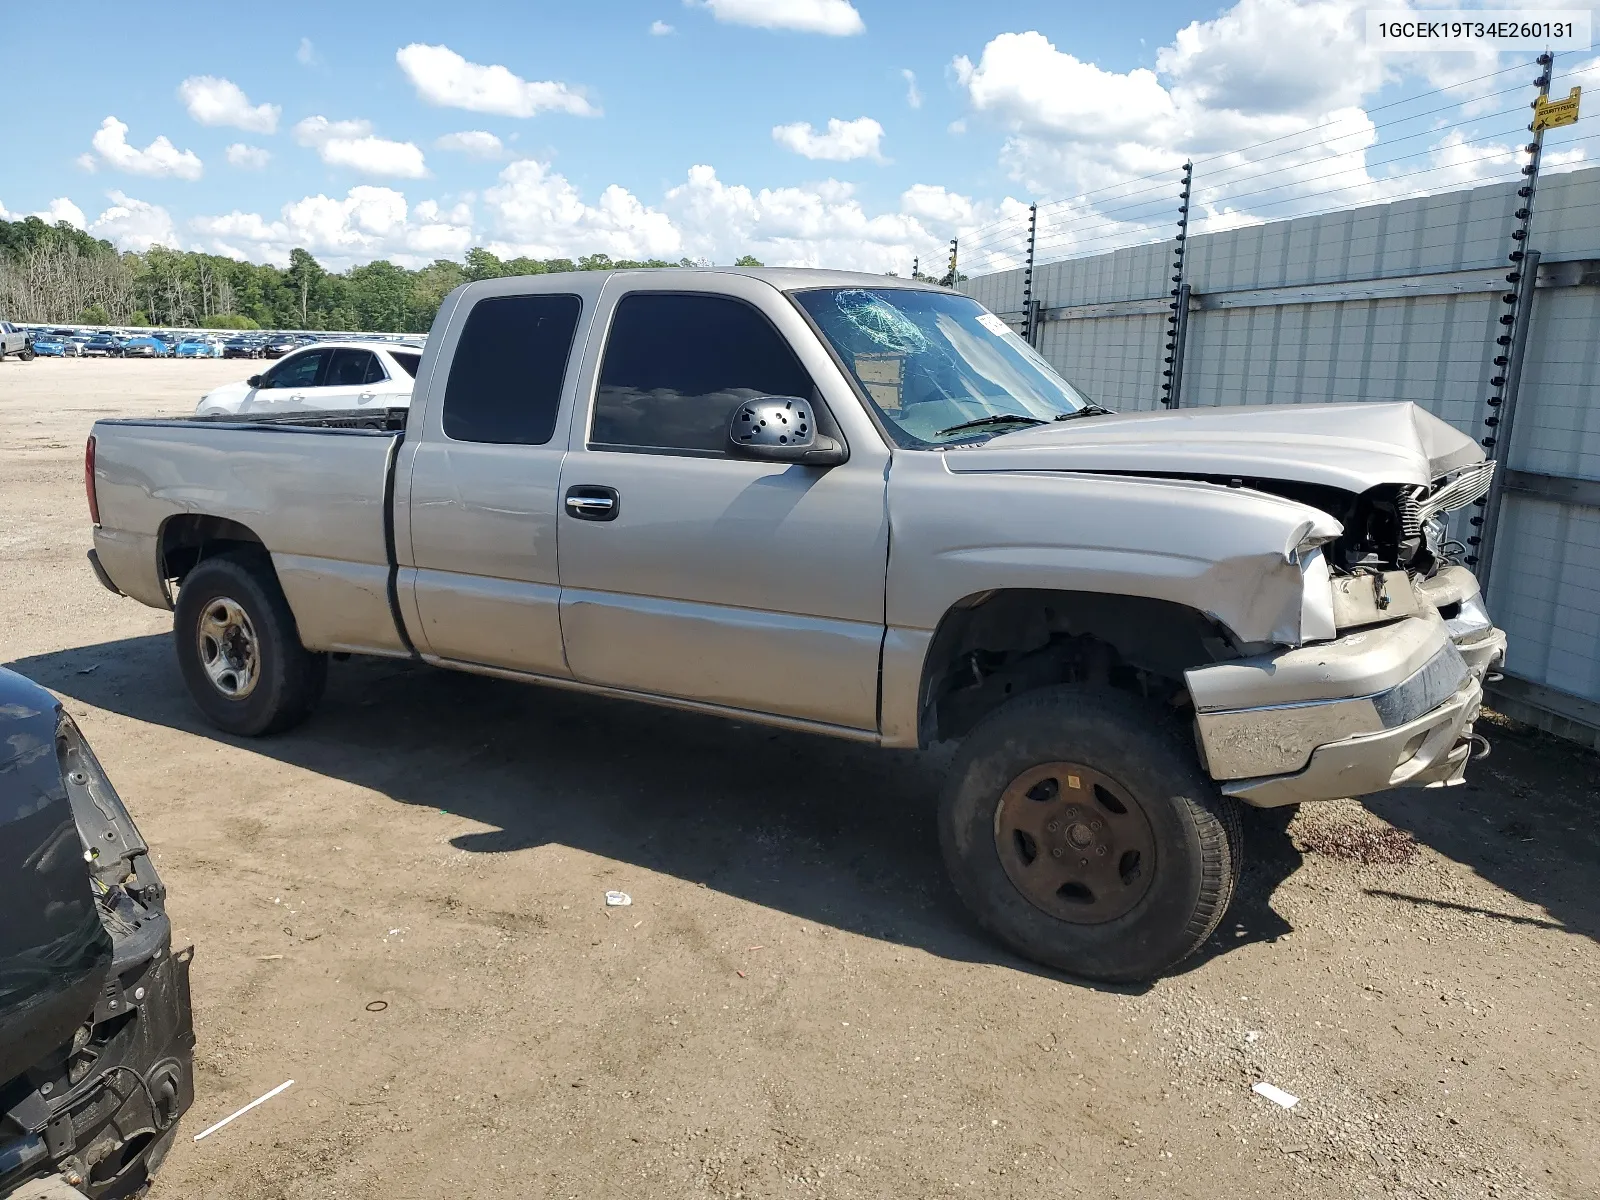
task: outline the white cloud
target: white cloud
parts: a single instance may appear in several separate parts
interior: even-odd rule
[[[1488,96],[1506,77],[1471,84],[1470,75],[1494,69],[1495,59],[1433,55],[1380,55],[1365,42],[1361,0],[1239,0],[1215,17],[1185,25],[1155,56],[1156,70],[1110,71],[1058,48],[1039,32],[1006,32],[989,40],[976,60],[958,55],[950,66],[968,101],[969,115],[949,127],[954,134],[981,120],[1005,133],[1000,164],[1033,195],[1075,197],[1040,206],[1039,246],[1045,260],[1169,236],[1177,202],[1178,169],[1187,156],[1197,162],[1190,232],[1198,233],[1467,186],[1504,176],[1518,165],[1514,138],[1501,144],[1473,119],[1508,103]],[[1383,90],[1411,78],[1427,85],[1461,84],[1455,95],[1461,107],[1418,124],[1417,110],[1445,105],[1444,99],[1382,114],[1382,121],[1407,120],[1396,134],[1380,128],[1365,107]],[[1024,238],[1025,216],[1014,209],[1007,218],[1014,228],[984,231],[977,240],[986,250],[968,266],[1004,265]],[[903,201],[907,211],[925,212],[935,199],[912,189]]]
[[[513,255],[524,254],[536,257],[561,257],[603,252],[615,258],[678,258],[681,252],[681,237],[668,216],[643,204],[631,193],[616,184],[603,190],[596,205],[588,205],[568,179],[536,160],[526,159],[511,163],[501,172],[498,184],[484,191],[483,200],[490,217],[491,249]]]
[[[279,106],[265,103],[253,106],[242,89],[228,79],[211,76],[195,76],[184,79],[177,91],[192,119],[206,126],[230,126],[257,133],[270,134],[275,133],[281,110]]]
[[[846,183],[830,180],[818,185],[758,190],[724,183],[709,165],[692,166],[685,182],[667,191],[663,205],[679,226],[688,255],[728,263],[739,254],[750,253],[767,264],[829,267],[908,274],[914,257],[932,264],[947,250],[942,233],[931,232],[916,215],[903,211],[869,214]]]
[[[862,117],[848,122],[835,118],[830,119],[825,133],[817,133],[809,123],[801,122],[773,127],[772,134],[774,140],[793,152],[814,160],[847,161],[864,158],[882,160],[881,146],[884,130],[875,119]]]
[[[85,216],[80,208],[67,197],[58,197],[51,200],[45,210],[27,214],[38,218],[48,224],[53,225],[63,221],[81,230],[87,226]],[[0,203],[0,219],[17,220],[23,219],[24,214],[8,214]]]
[[[423,101],[438,106],[512,117],[530,117],[546,110],[582,116],[598,116],[599,112],[580,91],[558,81],[532,82],[522,79],[504,66],[473,64],[446,46],[412,43],[395,52],[397,61]]]
[[[441,136],[434,143],[435,148],[446,151],[461,152],[477,157],[491,159],[501,157],[504,152],[504,146],[499,137],[486,131],[462,131]]]
[[[847,182],[826,180],[803,187],[758,189],[724,183],[710,165],[693,166],[684,182],[668,190],[659,204],[649,204],[620,186],[607,187],[591,205],[567,178],[535,160],[521,160],[506,166],[497,185],[484,192],[485,246],[502,256],[573,257],[602,251],[614,258],[692,259],[728,263],[746,253],[774,265],[818,265],[907,274],[914,258],[941,263],[952,228],[946,218],[989,220],[996,214],[937,188],[918,193],[926,218],[912,211],[868,213]]]
[[[317,150],[320,158],[329,165],[348,168],[369,175],[403,178],[425,178],[428,174],[423,153],[414,143],[393,141],[373,136],[370,122],[363,120],[330,121],[319,115],[304,119],[293,128],[296,140]]]
[[[906,103],[913,109],[920,109],[923,102],[923,97],[918,87],[915,72],[910,69],[902,69],[900,73],[907,85]]]
[[[96,237],[109,240],[121,250],[144,251],[155,245],[174,247],[179,245],[178,234],[170,215],[164,208],[129,197],[118,190],[107,194],[112,203],[88,227],[88,232]]]
[[[307,37],[302,37],[296,52],[296,60],[303,66],[317,65],[319,61],[313,42]]]
[[[653,21],[649,28],[649,32],[654,36],[667,36],[675,33],[675,27],[667,22],[658,19]]]
[[[63,220],[80,229],[85,228],[85,218],[83,212],[68,197],[58,197],[49,202],[47,209],[29,214],[8,211],[3,203],[0,203],[0,220],[21,221],[27,216],[37,217],[48,224],[53,225]]]
[[[839,36],[862,34],[866,28],[859,13],[848,0],[684,0],[687,7],[708,7],[719,22],[771,29],[779,29]]]
[[[1117,208],[1118,185],[1177,169],[1187,155],[1200,157],[1195,205],[1215,222],[1238,219],[1229,195],[1251,190],[1237,184],[1250,174],[1257,192],[1268,182],[1280,189],[1274,199],[1342,188],[1332,202],[1343,204],[1382,197],[1384,188],[1365,163],[1378,134],[1362,105],[1405,70],[1425,75],[1433,68],[1399,61],[1413,56],[1383,56],[1366,45],[1360,0],[1240,0],[1212,20],[1190,22],[1156,53],[1157,70],[1110,71],[1060,50],[1039,32],[1004,33],[987,42],[977,62],[960,55],[951,64],[973,114],[1000,126],[1007,134],[1000,161],[1029,191],[1045,196],[1102,192],[1101,209]],[[1246,147],[1270,141],[1268,168],[1254,167]],[[1095,212],[1070,211],[1082,246]],[[1110,223],[1096,235],[1119,232]]]
[[[189,225],[205,250],[241,259],[287,263],[291,249],[303,246],[335,270],[381,257],[415,268],[440,257],[459,258],[474,242],[471,211],[465,204],[446,210],[434,201],[424,201],[409,207],[405,195],[390,188],[363,185],[352,188],[343,198],[313,195],[284,205],[276,219],[268,220],[257,213],[241,211],[195,218]]]
[[[228,163],[241,169],[254,170],[264,169],[271,157],[270,153],[265,149],[242,143],[233,143],[228,146],[225,152]]]
[[[113,116],[108,116],[91,139],[91,145],[101,161],[115,168],[131,173],[159,177],[174,177],[192,181],[200,178],[203,171],[201,160],[190,150],[179,151],[166,136],[159,136],[141,151],[127,143],[126,137],[129,127]],[[79,163],[93,170],[93,160],[87,165],[81,155]]]
[[[901,195],[902,211],[923,221],[942,226],[959,226],[969,224],[975,219],[976,207],[971,198],[949,191],[941,185],[915,184]]]

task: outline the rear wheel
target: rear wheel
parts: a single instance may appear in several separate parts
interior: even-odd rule
[[[940,833],[948,870],[959,894],[983,926],[1021,955],[1074,975],[1115,982],[1148,981],[1173,967],[1199,947],[1221,921],[1237,882],[1242,844],[1235,802],[1221,796],[1197,764],[1193,750],[1163,711],[1119,692],[1063,687],[1027,694],[999,708],[974,729],[957,756],[941,802]]]
[[[183,580],[175,608],[174,635],[179,665],[192,698],[209,721],[227,732],[248,736],[281,732],[301,722],[314,709],[326,685],[327,655],[306,650],[300,642],[293,615],[265,556],[240,552],[204,560]]]

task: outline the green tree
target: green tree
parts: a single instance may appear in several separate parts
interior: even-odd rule
[[[474,281],[483,279],[500,277],[507,274],[516,274],[505,269],[506,265],[494,254],[480,246],[468,250],[465,257],[465,275],[467,279]]]
[[[290,293],[291,311],[298,319],[288,322],[300,328],[312,328],[321,327],[313,322],[313,313],[317,311],[322,281],[326,273],[310,252],[300,248],[291,250],[289,267],[285,274]]]
[[[765,265],[759,260],[749,254],[743,255],[736,259],[733,265],[737,267],[761,267]]]
[[[107,310],[99,303],[90,303],[79,315],[77,319],[81,324],[102,326],[111,324],[111,317]]]
[[[214,314],[201,318],[199,324],[201,328],[232,330],[250,330],[262,328],[253,318],[236,313],[227,314]]]

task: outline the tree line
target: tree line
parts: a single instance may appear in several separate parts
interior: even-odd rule
[[[0,317],[21,322],[139,326],[427,332],[444,297],[459,284],[477,279],[579,270],[700,265],[690,260],[614,260],[601,253],[573,259],[500,258],[484,248],[469,249],[462,263],[442,258],[415,270],[380,259],[338,273],[324,268],[309,251],[294,248],[287,267],[243,262],[224,256],[156,247],[142,253],[124,252],[63,221],[53,225],[31,216],[18,221],[0,220]],[[760,266],[756,259],[744,255],[734,265]]]

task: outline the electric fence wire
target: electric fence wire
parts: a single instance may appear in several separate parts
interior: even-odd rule
[[[1242,160],[1250,151],[1300,138],[1347,123],[1345,118],[1194,160],[1197,169],[1196,202],[1207,206],[1301,188],[1308,182],[1413,159],[1413,151],[1241,193],[1230,189],[1281,171],[1283,167],[1261,170],[1262,165],[1292,155],[1303,155],[1458,108],[1462,100],[1346,131],[1314,142],[1289,146],[1272,154]],[[1119,221],[1126,225],[1134,208],[1154,208],[1162,217],[1171,211],[1172,184],[1179,171],[1171,168],[1038,205],[1043,232],[1037,244],[1057,247],[1072,230],[1101,228]],[[1468,159],[1436,164],[1408,172],[1358,181],[1349,185],[1257,203],[1253,209],[1305,202],[1361,188],[1381,189],[1388,183],[1444,171],[1458,171],[1465,166],[1515,152],[1519,147],[1508,147]],[[971,254],[994,254],[998,246],[1012,240],[1025,250],[1026,232],[1018,229],[1019,217],[1009,217],[968,230],[961,249]],[[1366,110],[1368,116],[1455,92],[1492,78],[1532,68],[1520,63]],[[1447,138],[1451,132],[1523,111],[1520,106],[1473,116],[1449,126],[1436,126],[1380,141],[1383,150],[1422,137]],[[1064,221],[1050,221],[1052,209],[1078,205],[1098,196],[1107,201],[1136,201],[1136,205],[1079,212]],[[1519,126],[1433,148],[1454,150],[1523,132]],[[1525,89],[1521,84],[1466,98],[1477,105]],[[1121,236],[1139,237],[1144,230],[1126,229],[1079,241],[1079,245]],[[1600,59],[1586,66],[1562,73],[1565,79],[1585,76],[1600,69]],[[1197,168],[1226,159],[1238,160],[1205,176]],[[1331,157],[1352,156],[1366,150],[1366,146],[1340,151]],[[1477,179],[1466,182],[1475,187],[1494,180]]]

